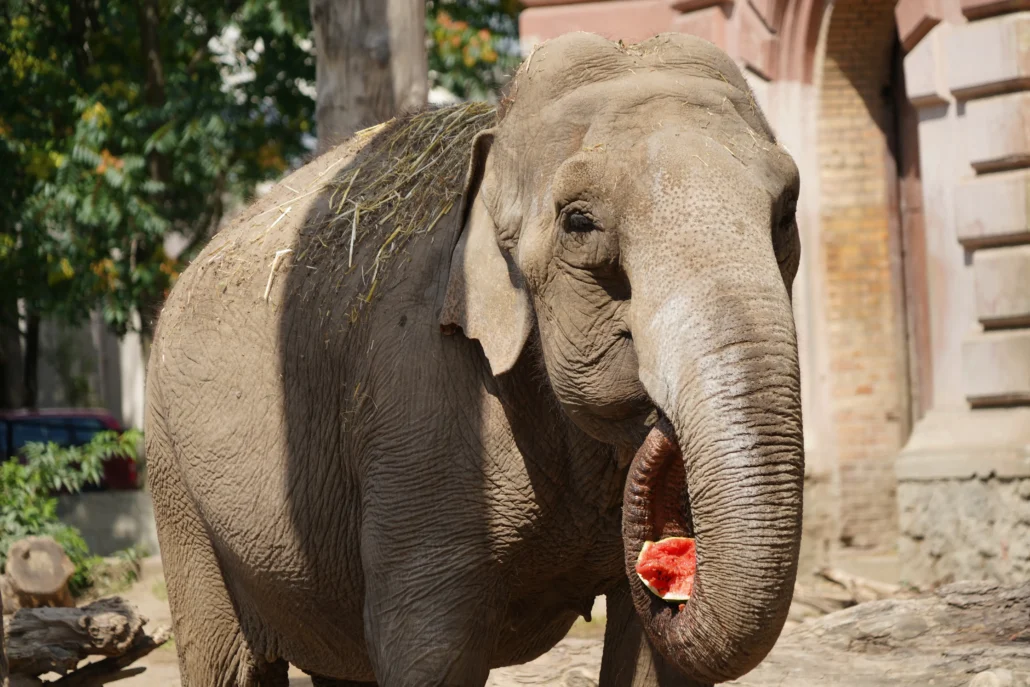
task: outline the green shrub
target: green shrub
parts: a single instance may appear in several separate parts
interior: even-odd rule
[[[8,548],[17,540],[30,536],[51,536],[61,545],[75,566],[75,573],[70,583],[71,592],[77,596],[91,585],[92,572],[101,562],[100,558],[92,555],[77,529],[60,521],[57,516],[57,493],[62,489],[75,494],[87,484],[100,484],[103,462],[114,456],[127,456],[135,461],[142,434],[137,430],[130,430],[120,435],[115,432],[99,432],[87,445],[75,447],[61,447],[53,443],[28,443],[24,448],[25,463],[14,457],[0,465],[0,555],[0,566],[5,565]]]

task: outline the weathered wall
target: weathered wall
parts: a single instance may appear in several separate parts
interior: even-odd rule
[[[1026,578],[1030,526],[1025,495],[1030,493],[1030,312],[1025,256],[1030,239],[1030,207],[1027,203],[1027,176],[1030,165],[1030,98],[1030,13],[1013,11],[1030,4],[987,0],[902,0],[898,15],[908,14],[902,27],[929,27],[918,40],[905,40],[911,49],[904,61],[909,98],[919,110],[919,131],[927,228],[927,248],[933,366],[933,403],[896,462],[899,487],[902,575],[912,583],[929,584],[952,577]]]

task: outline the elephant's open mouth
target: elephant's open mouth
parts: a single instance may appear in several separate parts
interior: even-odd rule
[[[656,540],[668,537],[681,536],[694,537],[694,531],[686,482],[683,455],[671,423],[662,413],[633,458],[624,496],[624,507],[632,505],[636,507],[625,509],[645,518],[643,533],[647,539]],[[634,560],[639,551],[632,552]],[[628,560],[631,552],[626,551]]]

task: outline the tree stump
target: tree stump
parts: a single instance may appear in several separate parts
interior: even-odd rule
[[[7,555],[5,575],[7,585],[3,591],[13,595],[13,608],[74,607],[74,601],[67,585],[75,571],[74,566],[59,544],[50,537],[27,537],[12,544]]]
[[[807,622],[784,634],[766,660],[745,677],[730,684],[740,687],[768,687],[779,684],[794,687],[863,687],[889,684],[895,687],[964,687],[986,685],[1022,685],[1030,676],[1030,583],[1010,588],[989,582],[961,582],[942,587],[932,596],[913,599],[892,599],[868,602]]]

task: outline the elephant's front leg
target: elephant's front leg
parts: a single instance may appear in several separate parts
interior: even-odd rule
[[[420,569],[396,569],[374,573],[366,578],[365,629],[377,682],[382,687],[484,687],[489,674],[489,656],[495,637],[493,603],[485,588],[434,564],[427,555],[416,555],[423,563]]]
[[[606,596],[607,618],[599,687],[712,687],[704,683],[695,682],[684,676],[668,663],[649,642],[634,608],[627,582],[623,581]]]
[[[364,523],[362,558],[365,582],[364,623],[367,644],[378,684],[382,687],[484,687],[489,674],[490,657],[496,638],[499,581],[494,570],[484,564],[482,546],[477,539],[460,542],[457,537],[437,537],[436,533],[448,530],[424,518],[425,528],[418,530],[419,536],[401,546],[397,544],[406,529],[390,517],[380,514]],[[396,508],[397,518],[404,517],[403,509]],[[443,509],[428,508],[428,512],[447,512]]]

